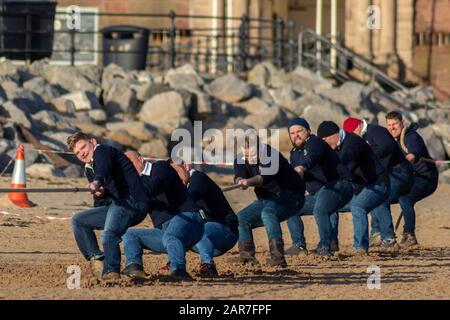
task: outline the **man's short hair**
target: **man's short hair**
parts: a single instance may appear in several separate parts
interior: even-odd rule
[[[93,138],[92,137],[82,132],[77,132],[67,138],[67,144],[69,148],[70,151],[73,151],[74,148],[76,143],[81,140],[85,140],[89,141]]]
[[[386,120],[390,120],[394,119],[399,121],[403,121],[403,117],[401,113],[396,111],[392,111],[385,115]]]

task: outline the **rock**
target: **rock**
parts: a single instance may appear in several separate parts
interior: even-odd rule
[[[106,124],[106,128],[111,131],[124,131],[128,133],[139,140],[145,142],[150,141],[154,139],[159,135],[156,129],[151,127],[149,124],[143,122],[135,121],[129,121],[127,122],[111,122]]]
[[[313,92],[308,92],[296,100],[295,100],[293,104],[286,104],[285,107],[288,111],[292,113],[296,116],[300,116],[305,108],[311,105],[313,105],[317,106],[326,103],[326,100],[325,100]]]
[[[13,145],[12,141],[4,139],[0,139],[0,154],[2,154],[6,153],[6,152],[14,147],[14,143]]]
[[[84,170],[82,166],[74,164],[72,164],[70,165],[56,169],[58,170],[60,175],[65,177],[68,178],[76,178],[83,177],[84,175]]]
[[[74,127],[78,128],[81,131],[89,135],[100,136],[106,134],[107,130],[101,126],[98,125],[92,122],[86,121],[74,120],[72,123]]]
[[[315,134],[320,123],[325,120],[333,121],[341,127],[343,122],[349,115],[346,110],[336,104],[326,100],[321,99],[323,100],[306,105],[303,110],[301,116],[307,120],[311,127],[311,131]]]
[[[148,100],[154,96],[158,94],[166,92],[173,91],[173,90],[170,86],[170,85],[164,83],[152,82],[144,91],[140,93],[140,97],[138,97],[139,100],[144,102]]]
[[[127,72],[124,69],[117,65],[113,63],[111,63],[103,69],[103,72],[101,78],[101,88],[105,91],[109,91],[114,83],[119,81],[120,82],[127,83],[130,77]]]
[[[270,82],[270,72],[268,68],[262,63],[259,63],[250,70],[247,75],[247,81],[248,83],[263,87],[268,86]]]
[[[131,89],[135,92],[137,100],[143,102],[150,98],[151,97],[146,94],[152,89],[150,89],[152,85],[152,82],[138,82],[140,83],[136,83],[130,84],[130,89]]]
[[[7,100],[12,100],[18,96],[20,90],[20,86],[18,82],[8,79],[9,80],[4,80],[1,82],[1,86],[5,96]]]
[[[363,94],[364,86],[360,84],[355,82],[350,81],[340,85],[342,87],[323,90],[315,90],[315,92],[325,97],[330,99],[334,102],[342,105],[350,112],[354,114],[358,114],[364,107],[363,103]]]
[[[67,119],[56,112],[43,110],[31,116],[33,118],[34,122],[38,127],[40,131],[52,130],[52,129],[56,128],[60,129],[71,128],[72,126],[70,122]]]
[[[20,78],[18,72],[18,67],[11,62],[10,60],[6,60],[6,61],[0,63],[0,77],[3,76],[8,76],[12,78],[17,81],[20,81]]]
[[[136,95],[135,91],[131,89],[122,82],[120,81],[115,81],[112,85],[109,90],[104,92],[103,97],[104,105],[104,109],[108,115],[112,115],[123,112],[133,114],[137,113],[139,105]]]
[[[251,89],[249,85],[235,76],[234,74],[227,74],[227,75],[220,77],[216,79],[209,85],[209,89],[212,95],[224,101],[231,103],[239,102],[245,100],[251,96]]]
[[[433,92],[433,88],[429,87],[423,87],[419,86],[409,90],[410,94],[414,97],[417,103],[423,106],[427,104],[428,102],[432,101],[436,101],[436,99]]]
[[[76,130],[74,129],[67,129],[69,130],[64,130],[58,131],[54,130],[50,131],[46,131],[42,133],[46,138],[48,142],[49,142],[54,145],[57,145],[59,150],[64,151],[66,151],[67,147],[67,138],[76,132]]]
[[[79,92],[81,91],[94,93],[97,98],[99,97],[101,92],[100,83],[94,81],[86,76],[75,67],[67,66],[43,65],[40,75],[44,78],[51,84],[55,85],[59,85],[66,90],[70,92]]]
[[[193,126],[190,120],[186,117],[180,117],[182,118],[165,119],[156,121],[152,121],[151,124],[156,127],[163,133],[169,136],[173,134],[174,130],[179,128],[188,130],[191,133],[193,133]]]
[[[143,144],[142,144],[138,151],[139,151],[139,153],[145,156],[148,156],[160,158],[168,158],[169,154],[168,153],[167,141],[166,141],[162,139],[155,139],[151,141]]]
[[[39,163],[35,163],[37,164],[33,164],[27,168],[26,169],[26,173],[28,177],[40,179],[49,179],[52,177],[57,176],[61,176],[57,171],[53,165],[49,164]]]
[[[210,117],[213,112],[212,102],[211,101],[211,97],[207,94],[203,92],[199,91],[192,91],[193,97],[193,101],[191,109],[191,118],[194,120],[203,120],[209,117]]]
[[[55,99],[51,100],[51,104],[55,107],[57,111],[65,113],[74,113],[80,111],[89,110],[101,107],[96,97],[93,93],[87,92],[75,92],[73,93],[67,94]]]
[[[431,127],[436,135],[442,139],[442,143],[445,151],[448,157],[450,158],[450,124],[446,123],[440,123],[438,124],[433,124]]]
[[[97,109],[93,109],[95,110],[89,110],[88,113],[89,118],[93,120],[94,122],[95,123],[100,124],[104,124],[108,119],[106,112],[103,110]]]
[[[275,89],[273,89],[269,90],[269,92],[272,97],[274,102],[278,105],[291,112],[294,112],[296,109],[296,105],[295,107],[297,97],[296,93],[293,91],[291,86],[286,86]]]
[[[141,144],[139,140],[128,133],[129,132],[123,131],[107,131],[105,135],[107,137],[113,140],[126,147],[128,147],[137,150],[140,148]]]
[[[417,132],[421,135],[424,140],[431,157],[437,160],[441,160],[445,159],[445,155],[446,153],[443,146],[442,139],[436,135],[432,127],[428,125],[428,127],[418,129]]]
[[[311,81],[311,82],[315,82],[317,84],[325,83],[327,81],[323,77],[315,73],[309,69],[303,67],[299,65],[299,66],[296,67],[292,73],[293,74],[295,75]]]
[[[26,113],[20,109],[17,105],[10,101],[8,101],[1,106],[0,107],[0,116],[3,116],[10,119],[14,122],[23,124],[27,129],[31,129],[32,127],[32,121]]]
[[[52,85],[47,82],[44,78],[40,77],[35,77],[23,83],[24,88],[37,94],[46,102],[50,102],[51,100],[55,99],[64,94],[69,93],[58,85]]]
[[[172,88],[177,89],[181,89],[189,91],[200,91],[204,84],[203,80],[198,74],[195,70],[191,64],[187,64],[175,69],[170,69],[167,73],[165,77],[165,82],[169,84]]]
[[[258,98],[253,98],[249,100],[237,105],[242,108],[246,111],[247,115],[243,116],[243,122],[251,126],[256,129],[264,129],[269,128],[275,126],[279,126],[285,122],[286,122],[286,116],[278,106],[274,105],[270,105]]]
[[[188,111],[182,97],[178,92],[174,91],[162,93],[154,96],[150,99],[145,102],[137,116],[139,120],[151,124],[155,122],[167,120],[175,120],[188,115]]]

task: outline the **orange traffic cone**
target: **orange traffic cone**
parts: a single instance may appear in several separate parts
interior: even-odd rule
[[[25,169],[24,150],[24,146],[20,144],[17,150],[14,168],[10,188],[26,188],[26,174]],[[25,208],[33,207],[35,204],[28,200],[27,194],[23,192],[18,192],[16,193],[8,193],[9,200],[16,205],[20,207]]]

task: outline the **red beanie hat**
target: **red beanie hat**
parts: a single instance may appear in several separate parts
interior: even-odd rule
[[[363,122],[362,121],[356,118],[348,117],[343,123],[343,127],[344,131],[348,132],[353,133],[354,131],[357,127],[359,125]]]

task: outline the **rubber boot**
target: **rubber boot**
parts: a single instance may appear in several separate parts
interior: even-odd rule
[[[267,260],[267,264],[271,266],[287,267],[287,265],[286,261],[284,257],[284,244],[282,239],[280,238],[274,238],[269,241],[270,259]]]

